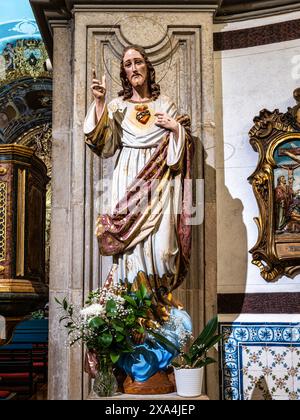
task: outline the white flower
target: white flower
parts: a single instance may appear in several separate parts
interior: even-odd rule
[[[83,308],[80,312],[81,316],[86,319],[90,317],[97,316],[101,316],[105,315],[105,308],[103,305],[97,304],[93,304],[85,308]]]
[[[125,299],[120,296],[116,296],[115,300],[116,302],[117,303],[121,305],[124,305],[125,301]]]

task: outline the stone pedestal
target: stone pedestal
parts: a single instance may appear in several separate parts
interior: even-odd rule
[[[195,178],[199,178],[197,199],[199,205],[193,238],[193,251],[190,274],[185,283],[177,294],[194,321],[195,335],[216,312],[216,227],[214,149],[213,42],[213,18],[214,6],[207,6],[208,2],[185,2],[183,7],[172,1],[160,1],[144,7],[142,2],[115,6],[112,2],[74,1],[72,14],[65,14],[65,20],[49,20],[53,32],[54,48],[53,168],[52,173],[53,202],[52,215],[50,283],[51,294],[50,313],[50,324],[49,399],[87,399],[90,394],[91,384],[82,369],[82,352],[80,347],[68,349],[66,334],[58,324],[57,306],[53,297],[66,297],[76,305],[81,305],[90,290],[98,287],[106,277],[111,263],[111,258],[100,258],[94,231],[100,197],[98,180],[111,177],[113,161],[101,161],[88,150],[84,144],[83,123],[91,98],[90,87],[93,68],[99,77],[105,73],[107,77],[108,100],[112,99],[120,89],[119,80],[119,63],[123,48],[131,43],[143,45],[155,66],[162,93],[172,97],[179,107],[179,112],[190,114],[192,121],[192,132],[196,139]],[[213,399],[217,388],[216,375],[210,375],[207,385]]]

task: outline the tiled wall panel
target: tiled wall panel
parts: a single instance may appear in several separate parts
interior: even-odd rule
[[[222,323],[219,328],[225,336],[221,350],[221,394],[223,400],[300,400],[300,323]]]

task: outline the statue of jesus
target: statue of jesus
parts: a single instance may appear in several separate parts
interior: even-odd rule
[[[181,327],[191,331],[191,321],[188,315],[172,296],[172,291],[179,287],[186,275],[189,263],[191,242],[191,227],[189,223],[189,206],[191,202],[191,185],[185,180],[191,180],[191,167],[193,152],[193,145],[190,133],[190,122],[188,116],[178,116],[175,103],[166,96],[161,95],[160,88],[155,79],[155,69],[141,46],[132,45],[124,49],[120,69],[120,77],[123,88],[118,97],[106,104],[107,89],[105,75],[99,81],[94,73],[91,89],[95,100],[88,111],[84,125],[87,146],[101,158],[109,158],[118,152],[112,178],[112,204],[110,213],[99,215],[96,228],[100,254],[113,256],[113,264],[105,284],[130,282],[138,287],[142,282],[153,295],[157,308],[157,315],[163,321],[167,321],[171,315],[176,318],[179,326],[177,331],[166,332],[167,337],[177,345]],[[142,344],[157,358],[150,364],[139,360],[138,364],[124,358],[122,368],[137,381],[146,381],[157,372],[165,368],[174,356],[171,351],[159,346],[154,349],[146,343]]]

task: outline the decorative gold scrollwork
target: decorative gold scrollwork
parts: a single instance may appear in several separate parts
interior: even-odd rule
[[[7,174],[7,169],[4,167],[0,166],[0,176],[3,176]]]
[[[276,282],[279,275],[283,273],[284,269],[281,267],[280,266],[271,268],[264,265],[261,260],[257,260],[253,259],[252,262],[252,264],[256,265],[260,270],[260,275],[261,273],[262,278],[268,282]]]
[[[265,201],[267,201],[268,197],[268,190],[269,178],[267,174],[263,172],[259,172],[261,173],[256,174],[253,179],[253,187],[257,192],[263,199]]]
[[[12,81],[19,79],[26,76],[32,77],[35,81],[39,77],[50,77],[51,73],[46,68],[46,64],[48,56],[44,43],[40,40],[31,40],[19,39],[14,47],[10,51],[10,60],[12,60],[13,68],[4,68],[4,71],[0,81],[0,86],[6,85]],[[0,58],[4,58],[1,55]]]
[[[52,191],[51,185],[52,163],[52,128],[48,123],[42,126],[36,127],[25,134],[17,140],[17,143],[23,145],[27,146],[33,149],[38,157],[44,162],[47,168],[47,174],[50,179],[47,185],[46,200],[46,241],[45,245],[46,267],[46,283],[48,283],[50,262],[50,242],[51,220],[51,213]]]
[[[0,261],[5,261],[6,257],[6,217],[7,205],[7,183],[3,181],[1,182],[0,183]]]

